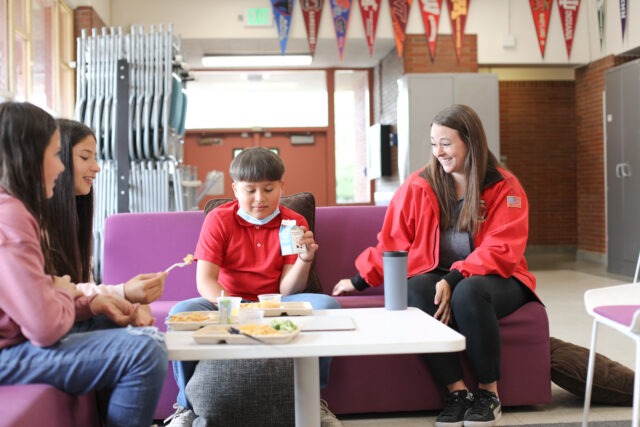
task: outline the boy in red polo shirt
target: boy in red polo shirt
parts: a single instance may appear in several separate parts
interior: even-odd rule
[[[278,155],[263,147],[253,147],[244,150],[233,159],[230,168],[232,186],[236,199],[220,206],[210,212],[205,219],[194,256],[197,261],[197,286],[201,297],[180,302],[171,309],[169,315],[187,311],[215,310],[213,303],[223,290],[225,295],[241,297],[245,300],[257,301],[259,294],[280,293],[283,301],[309,301],[314,309],[330,309],[341,308],[336,300],[328,295],[312,293],[302,293],[305,289],[312,262],[318,247],[304,217],[296,212],[279,204],[283,186],[284,164]],[[173,361],[174,375],[179,388],[176,406],[177,411],[169,426],[190,426],[195,416],[185,394],[185,388],[195,369],[197,362]],[[304,232],[300,241],[304,249],[303,253],[281,256],[279,232],[282,220],[295,220]],[[321,423],[323,427],[343,425],[321,402]],[[327,384],[330,358],[320,358],[320,387]]]

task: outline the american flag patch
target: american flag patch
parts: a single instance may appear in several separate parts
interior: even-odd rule
[[[517,196],[507,196],[507,207],[514,208],[521,208],[521,198]]]

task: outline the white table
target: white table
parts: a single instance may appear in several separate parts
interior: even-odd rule
[[[357,329],[349,331],[330,331],[302,332],[292,343],[279,345],[250,345],[250,352],[247,345],[205,345],[194,343],[190,332],[167,332],[166,337],[169,359],[180,360],[257,359],[264,358],[294,358],[295,410],[296,426],[320,426],[320,417],[319,356],[342,356],[453,352],[465,350],[465,337],[414,307],[403,311],[389,311],[382,308],[358,308],[360,309],[315,310],[313,317],[326,316],[350,316],[354,321]],[[293,318],[298,322],[304,322],[305,316]]]

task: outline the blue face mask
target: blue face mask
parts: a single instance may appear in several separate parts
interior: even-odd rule
[[[279,207],[277,207],[275,211],[267,217],[263,219],[258,219],[250,215],[245,211],[241,207],[236,214],[246,221],[252,224],[260,226],[268,223],[280,213]]]

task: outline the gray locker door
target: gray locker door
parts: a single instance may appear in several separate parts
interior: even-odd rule
[[[633,276],[640,247],[640,61],[635,61],[610,70],[607,74],[605,82],[606,98],[606,170],[607,192],[607,247],[608,271],[629,276]]]
[[[493,74],[461,73],[451,74],[435,73],[408,74],[398,79],[397,129],[398,133],[398,163],[399,177],[401,182],[411,173],[425,166],[431,158],[430,133],[430,123],[434,116],[442,109],[452,104],[466,104],[475,109],[483,123],[487,136],[489,148],[499,159],[500,155],[499,134],[499,89],[497,76]]]

